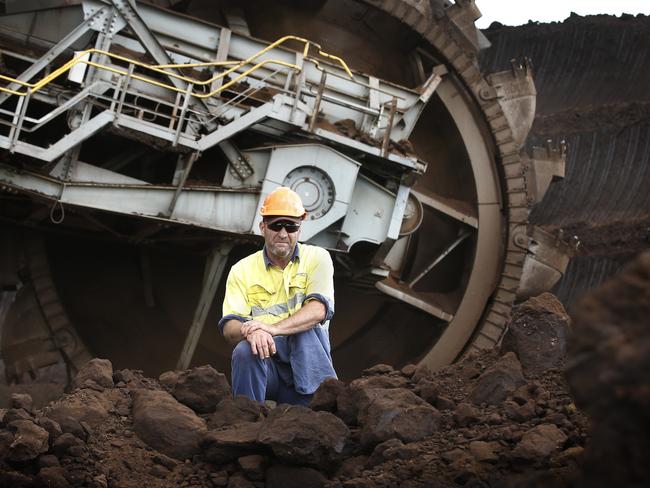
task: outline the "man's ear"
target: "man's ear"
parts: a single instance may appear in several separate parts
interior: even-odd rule
[[[264,231],[264,222],[265,221],[261,220],[259,222],[259,228],[261,233],[265,232]]]

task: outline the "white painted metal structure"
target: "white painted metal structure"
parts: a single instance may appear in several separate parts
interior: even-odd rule
[[[376,15],[388,15],[394,25],[400,18],[437,51],[436,57],[418,47],[413,54],[418,80],[414,89],[350,69],[342,58],[326,53],[329,48],[298,36],[284,36],[273,42],[252,37],[244,18],[230,13],[227,28],[149,5],[125,0],[86,0],[55,10],[63,21],[54,27],[49,9],[23,10],[0,18],[2,36],[18,44],[32,38],[43,44],[44,53],[21,72],[1,77],[7,84],[0,88],[0,145],[8,156],[0,165],[0,187],[52,203],[52,209],[71,207],[133,217],[140,221],[215,231],[215,244],[208,256],[200,299],[178,365],[188,366],[234,239],[255,238],[260,218],[257,211],[266,195],[279,185],[289,185],[301,194],[310,212],[301,239],[337,252],[337,263],[348,272],[352,286],[369,284],[386,295],[425,313],[436,333],[426,332],[431,344],[409,346],[434,368],[452,362],[466,347],[492,347],[502,336],[523,270],[549,270],[554,278],[562,266],[548,266],[540,244],[529,247],[528,212],[537,158],[524,171],[519,153],[534,114],[535,91],[527,64],[483,79],[469,53],[481,47],[485,41],[473,27],[474,4],[423,6],[414,1],[376,2]],[[105,161],[99,153],[81,151],[104,137],[120,137],[176,158],[175,171],[155,180],[123,169],[146,155],[147,150]],[[427,123],[447,123],[442,157],[459,158],[443,167],[438,154],[441,142],[421,128],[428,113]],[[217,149],[228,167],[211,168],[216,176],[207,181],[193,181],[197,163],[205,167]],[[350,263],[344,253],[367,246],[370,251],[360,264]],[[465,180],[455,190],[444,188],[457,169]],[[533,248],[539,258],[526,267],[523,262]],[[535,184],[535,199],[541,198],[546,183]],[[25,55],[12,51],[4,54],[19,62]],[[242,139],[258,142],[242,148]],[[447,281],[459,289],[447,293]],[[438,24],[441,14],[450,25]]]

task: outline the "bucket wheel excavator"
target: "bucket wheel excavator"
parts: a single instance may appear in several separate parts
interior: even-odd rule
[[[249,1],[6,0],[0,19],[0,247],[0,344],[7,382],[20,383],[69,374],[93,356],[109,357],[116,367],[140,368],[149,374],[206,363],[228,372],[230,351],[214,326],[220,315],[224,279],[231,264],[260,246],[258,209],[266,195],[280,184],[299,192],[309,213],[301,239],[329,249],[335,262],[336,314],[330,326],[335,364],[344,379],[379,361],[397,366],[417,361],[438,369],[470,350],[494,347],[502,338],[514,300],[547,290],[562,276],[570,250],[558,237],[529,224],[530,208],[542,198],[552,179],[564,174],[564,147],[550,145],[527,154],[521,150],[534,117],[536,94],[528,61],[522,59],[505,72],[485,75],[478,69],[477,54],[489,44],[473,23],[481,14],[472,0],[317,0]]]

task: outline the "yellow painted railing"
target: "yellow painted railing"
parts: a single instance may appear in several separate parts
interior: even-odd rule
[[[242,61],[219,61],[184,64],[151,65],[113,53],[96,49],[89,49],[82,52],[47,76],[34,83],[23,81],[4,75],[0,75],[0,79],[26,87],[24,91],[14,90],[4,87],[0,87],[0,91],[19,96],[25,96],[38,91],[80,63],[135,79],[176,92],[186,93],[187,90],[142,75],[131,73],[127,70],[99,63],[85,59],[92,54],[100,54],[153,72],[184,81],[195,86],[205,86],[225,77],[252,63],[258,58],[272,49],[289,41],[296,41],[304,44],[303,53],[305,59],[315,64],[318,69],[322,70],[318,61],[309,55],[310,48],[314,46],[318,51],[318,55],[338,63],[352,80],[353,75],[346,63],[341,58],[324,52],[319,45],[306,39],[294,36],[286,36],[277,40],[255,54]],[[302,67],[282,60],[269,59],[258,62],[228,82],[207,93],[190,92],[192,96],[203,99],[211,97],[227,89],[255,71],[268,64],[283,66],[299,72]],[[201,80],[165,70],[170,69],[205,67],[231,67],[207,80]]]

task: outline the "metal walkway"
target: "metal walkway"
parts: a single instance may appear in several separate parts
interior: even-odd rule
[[[0,147],[48,162],[54,161],[110,124],[113,128],[137,132],[163,141],[170,146],[200,153],[250,128],[263,132],[297,130],[312,133],[335,144],[389,160],[421,173],[426,166],[414,156],[390,150],[392,144],[407,140],[425,106],[446,71],[440,66],[418,90],[410,90],[367,76],[353,73],[342,59],[324,52],[319,45],[295,36],[286,36],[268,45],[224,29],[219,32],[219,50],[222,60],[174,63],[152,32],[160,13],[154,16],[150,6],[140,5],[137,11],[127,0],[112,0],[110,5],[92,0],[83,2],[85,21],[17,77],[0,75],[7,85],[0,88],[0,124],[7,128],[0,138]],[[121,27],[129,27],[136,35],[139,46],[145,56],[163,62],[151,64],[110,51],[111,40]],[[63,114],[77,118],[77,127],[49,147],[44,147],[28,142],[29,136],[48,129],[50,123]],[[80,35],[93,30],[99,31],[95,48],[83,51],[60,65],[60,57]],[[326,129],[341,120],[351,120],[359,136],[354,138]],[[46,114],[31,110],[34,99],[53,98],[63,101]],[[112,19],[112,32],[106,32],[107,19]],[[286,45],[298,45],[301,49],[291,52]],[[77,93],[70,97],[70,85],[77,86]]]

